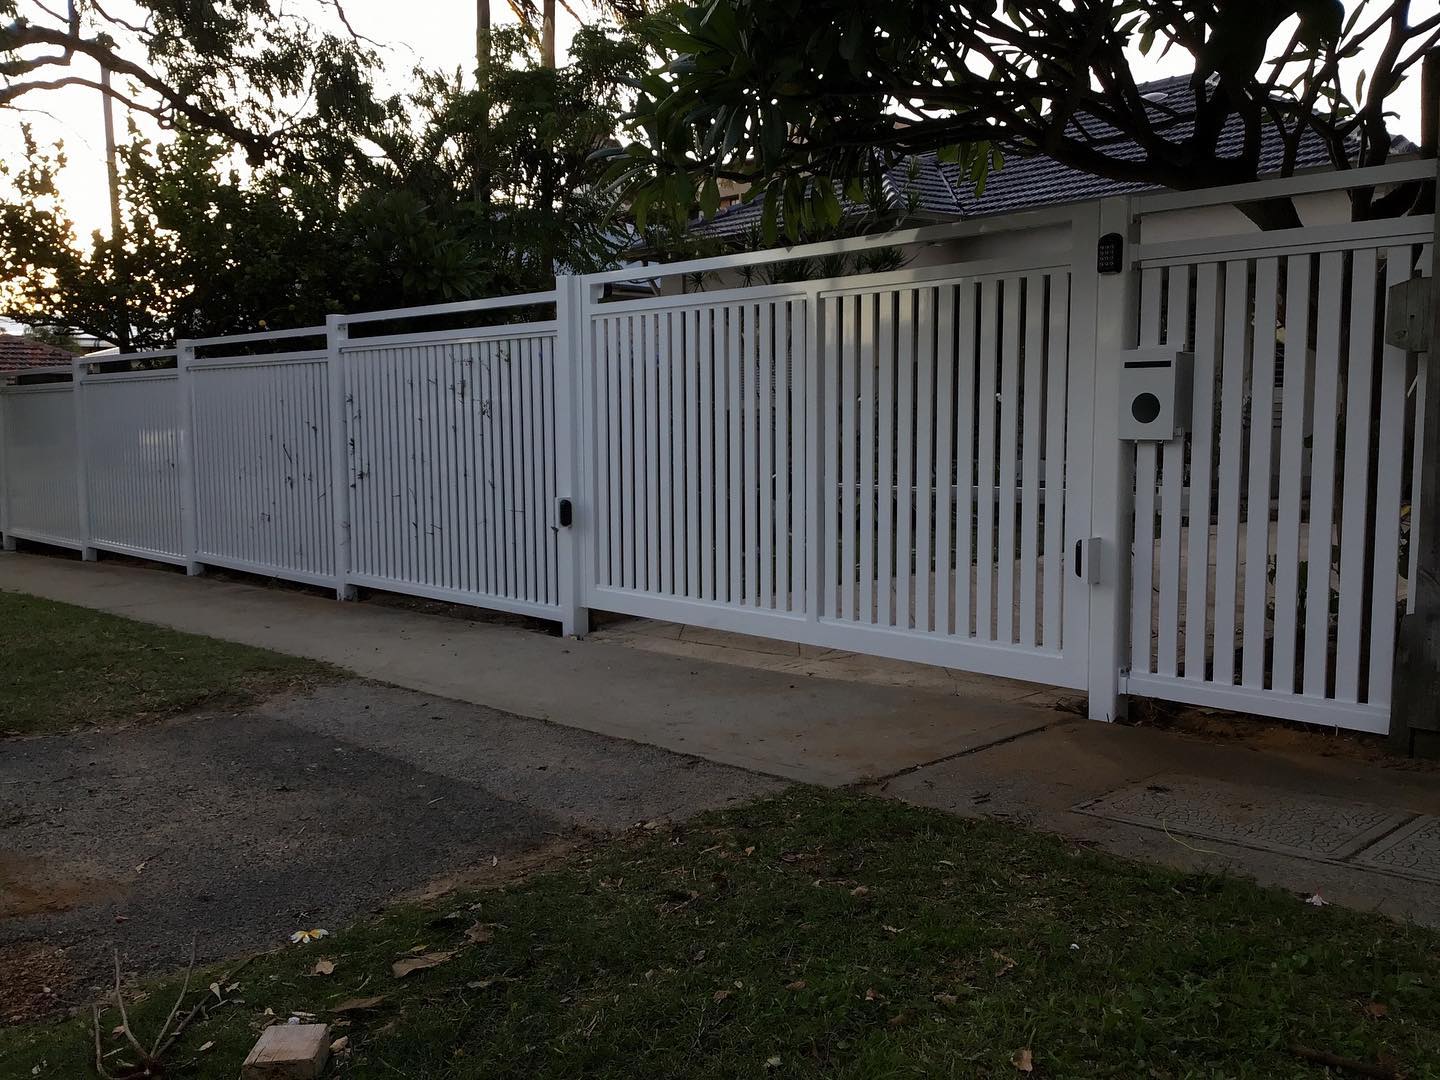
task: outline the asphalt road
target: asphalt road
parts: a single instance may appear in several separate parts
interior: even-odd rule
[[[0,968],[7,968],[0,1023],[87,1001],[109,982],[112,944],[118,945],[127,976],[183,968],[194,934],[202,962],[283,944],[296,928],[333,928],[387,903],[460,877],[508,877],[593,831],[619,830],[659,818],[675,819],[781,788],[777,780],[651,747],[378,684],[350,680],[239,712],[202,713],[153,727],[0,741]]]

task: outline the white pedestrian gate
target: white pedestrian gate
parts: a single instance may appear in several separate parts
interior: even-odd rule
[[[1424,359],[1382,343],[1390,287],[1431,270],[1433,215],[1262,233],[1221,216],[1170,239],[1174,218],[1250,200],[1436,177],[1432,161],[1198,193],[1142,196],[780,250],[561,278],[554,292],[333,317],[323,326],[179,342],[175,351],[87,359],[0,385],[0,531],[6,537],[175,562],[195,572],[210,564],[333,588],[344,598],[365,586],[552,619],[583,633],[591,607],[1088,690],[1091,716],[1113,718],[1128,693],[1374,731],[1388,726],[1397,621],[1415,573],[1410,533],[1424,457],[1414,421],[1428,387]],[[1188,354],[1189,416],[1166,442],[1122,442],[1128,349],[1169,345]],[[906,268],[885,273],[847,273],[842,261],[897,248]]]

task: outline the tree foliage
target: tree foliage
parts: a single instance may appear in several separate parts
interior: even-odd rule
[[[301,165],[313,141],[344,131],[366,131],[386,119],[371,82],[376,55],[371,43],[350,31],[340,0],[319,0],[309,5],[311,15],[327,9],[344,30],[337,32],[274,0],[132,0],[144,16],[137,22],[111,15],[98,0],[71,0],[60,10],[34,0],[0,0],[0,111],[41,107],[48,92],[75,85],[106,93],[133,112],[149,115],[162,126],[212,131],[243,151],[252,166],[283,154],[292,168]],[[119,77],[108,89],[88,73],[96,64]]]
[[[341,134],[314,140],[303,164],[274,157],[255,167],[234,159],[229,139],[212,129],[180,122],[171,137],[153,142],[133,133],[122,154],[123,247],[97,234],[87,244],[77,239],[56,188],[64,151],[31,144],[24,164],[0,163],[0,185],[11,189],[0,203],[0,313],[27,323],[75,328],[113,341],[118,319],[125,318],[139,347],[162,345],[176,338],[316,323],[330,312],[367,310],[550,287],[557,266],[583,272],[607,266],[627,241],[612,215],[613,199],[596,182],[602,167],[594,155],[617,131],[621,107],[614,88],[643,71],[642,47],[633,34],[591,27],[576,35],[567,67],[543,68],[534,44],[516,30],[494,32],[495,60],[484,88],[467,87],[458,74],[416,72],[413,92],[383,106],[366,139]]]
[[[667,61],[640,81],[634,122],[639,138],[618,155],[616,172],[643,218],[658,207],[684,217],[695,204],[712,211],[722,178],[751,184],[771,223],[781,216],[791,234],[833,224],[842,212],[837,193],[876,185],[883,169],[908,154],[936,151],[979,183],[1001,155],[1041,153],[1093,174],[1183,189],[1254,180],[1260,173],[1263,134],[1277,134],[1286,146],[1280,172],[1293,171],[1302,136],[1322,138],[1336,167],[1382,164],[1391,148],[1384,102],[1440,36],[1440,13],[1412,19],[1410,0],[1359,0],[1347,8],[1338,0],[1003,0],[912,0],[701,0],[677,6],[663,21],[658,39]],[[1136,48],[1144,55],[1187,53],[1198,107],[1183,114],[1144,98],[1132,61]],[[1344,85],[1341,70],[1367,48],[1378,49],[1367,79]],[[1217,152],[1218,137],[1239,126],[1236,152]],[[1123,140],[1134,141],[1139,153],[1110,153]]]

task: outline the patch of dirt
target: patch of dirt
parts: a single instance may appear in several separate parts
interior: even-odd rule
[[[116,900],[124,894],[124,887],[118,882],[73,866],[65,866],[53,860],[0,851],[0,919],[64,912],[77,907]],[[7,970],[0,964],[0,971]]]
[[[41,1020],[55,1013],[74,988],[77,977],[72,971],[65,952],[43,942],[25,942],[0,947],[0,971],[5,974],[0,980],[0,1024],[20,1024]]]
[[[432,881],[408,897],[423,902],[434,900],[460,889],[495,889],[520,882],[562,863],[577,853],[592,846],[595,836],[578,830],[573,836],[558,837],[534,849],[495,860],[492,864],[481,864]]]
[[[1232,712],[1174,705],[1162,702],[1134,701],[1130,725],[1184,733],[1223,742],[1238,743],[1250,748],[1294,756],[1342,757],[1382,767],[1412,772],[1440,774],[1440,760],[1404,756],[1392,749],[1384,736],[1318,727],[1299,723]]]

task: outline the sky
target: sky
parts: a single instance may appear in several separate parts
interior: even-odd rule
[[[429,67],[451,69],[473,63],[474,0],[344,0],[346,13],[357,32],[385,44],[385,60],[388,78],[403,81],[419,60]],[[81,88],[71,88],[47,95],[44,105],[47,115],[35,113],[26,117],[43,143],[63,139],[69,163],[61,179],[62,197],[83,238],[96,228],[108,231],[103,131],[98,93]],[[1419,137],[1419,78],[1412,78],[1393,100],[1400,119],[1395,126],[1404,135]],[[0,111],[0,155],[23,154],[19,131],[21,117]],[[1146,79],[1188,71],[1187,58],[1179,55],[1158,64],[1137,58],[1137,69]],[[557,38],[562,52],[573,32],[574,22],[562,9]],[[493,20],[498,24],[515,21],[504,0],[492,2]],[[1412,19],[1426,18],[1426,9],[1440,10],[1440,0],[1416,0]],[[115,16],[128,16],[129,0],[116,0],[106,8]],[[117,130],[124,135],[124,118],[117,114]],[[29,0],[21,0],[22,13]]]

